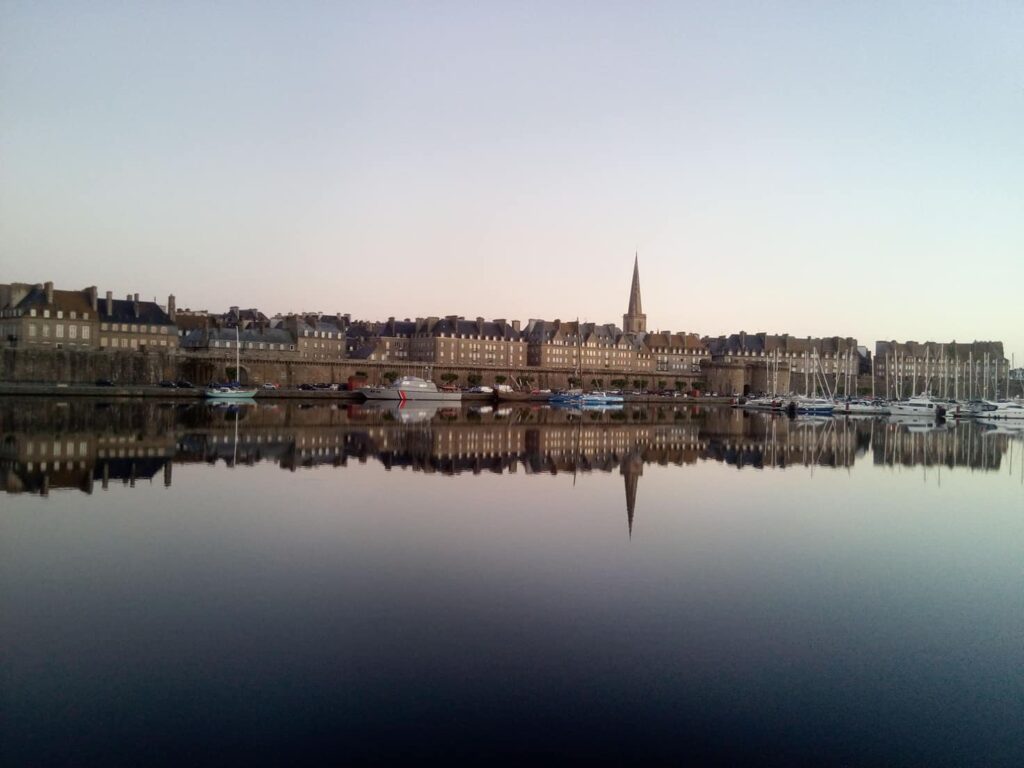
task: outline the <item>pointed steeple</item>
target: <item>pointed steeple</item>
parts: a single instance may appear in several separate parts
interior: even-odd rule
[[[635,255],[634,267],[627,313],[630,315],[639,315],[643,313],[642,307],[638,263],[638,251]]]
[[[627,313],[623,317],[623,330],[628,333],[646,333],[646,317],[642,310],[638,262],[638,254],[636,252]]]

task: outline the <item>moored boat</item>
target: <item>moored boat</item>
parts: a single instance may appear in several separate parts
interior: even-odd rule
[[[942,418],[945,414],[945,408],[931,397],[925,396],[918,396],[906,400],[894,401],[890,403],[890,414],[897,416],[924,418]]]
[[[889,405],[886,401],[878,399],[872,400],[858,399],[856,400],[842,401],[837,403],[833,413],[836,415],[885,415],[890,413]]]
[[[980,417],[989,420],[1024,420],[1024,403],[1016,401],[1002,401],[996,402],[986,401],[987,405],[995,406],[979,414]]]
[[[460,401],[462,397],[462,392],[441,391],[434,382],[413,376],[403,376],[387,386],[380,387],[374,386],[362,387],[357,390],[368,400],[421,400]]]
[[[207,387],[204,394],[207,398],[215,400],[243,400],[256,398],[257,390],[254,388],[248,388],[226,386]]]
[[[832,414],[835,408],[835,403],[831,400],[823,398],[807,397],[798,397],[793,400],[792,405],[794,406],[796,413],[804,415],[811,414],[821,415]]]

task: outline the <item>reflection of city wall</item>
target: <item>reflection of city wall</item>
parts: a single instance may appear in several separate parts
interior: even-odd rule
[[[796,419],[723,408],[631,406],[622,411],[582,413],[541,408],[415,408],[383,410],[357,406],[292,404],[222,409],[191,403],[120,402],[113,404],[76,402],[65,404],[29,399],[0,401],[0,485],[8,492],[44,493],[60,487],[90,491],[113,480],[131,483],[163,474],[163,482],[171,483],[171,462],[246,464],[271,461],[288,470],[376,461],[391,469],[405,467],[430,473],[495,472],[557,473],[619,470],[626,478],[628,496],[644,464],[684,465],[707,459],[739,467],[850,466],[870,452],[874,463],[894,466],[939,465],[997,470],[1012,436],[988,433],[979,424],[905,425],[876,420]]]

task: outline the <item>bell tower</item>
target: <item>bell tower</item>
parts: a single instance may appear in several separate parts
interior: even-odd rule
[[[623,317],[623,331],[627,333],[646,333],[646,316],[642,310],[638,263],[638,253],[635,257],[633,274],[627,313]]]

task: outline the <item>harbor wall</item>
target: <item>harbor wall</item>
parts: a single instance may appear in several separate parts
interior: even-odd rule
[[[497,366],[429,366],[421,362],[397,363],[393,361],[291,359],[257,354],[242,355],[238,373],[233,355],[218,353],[184,353],[178,350],[158,352],[92,350],[84,351],[24,349],[4,349],[0,355],[0,381],[12,383],[88,384],[100,379],[109,379],[120,385],[154,384],[164,379],[186,379],[197,384],[235,379],[250,385],[273,383],[283,387],[293,387],[303,383],[347,383],[350,377],[363,373],[368,384],[382,384],[388,374],[428,376],[438,383],[444,383],[446,374],[456,377],[452,382],[464,387],[477,375],[481,383],[488,385],[517,379],[534,388],[567,388],[575,374],[572,370],[532,368],[511,369]],[[700,374],[674,375],[662,372],[595,369],[583,369],[580,376],[587,388],[690,389],[703,378]]]

